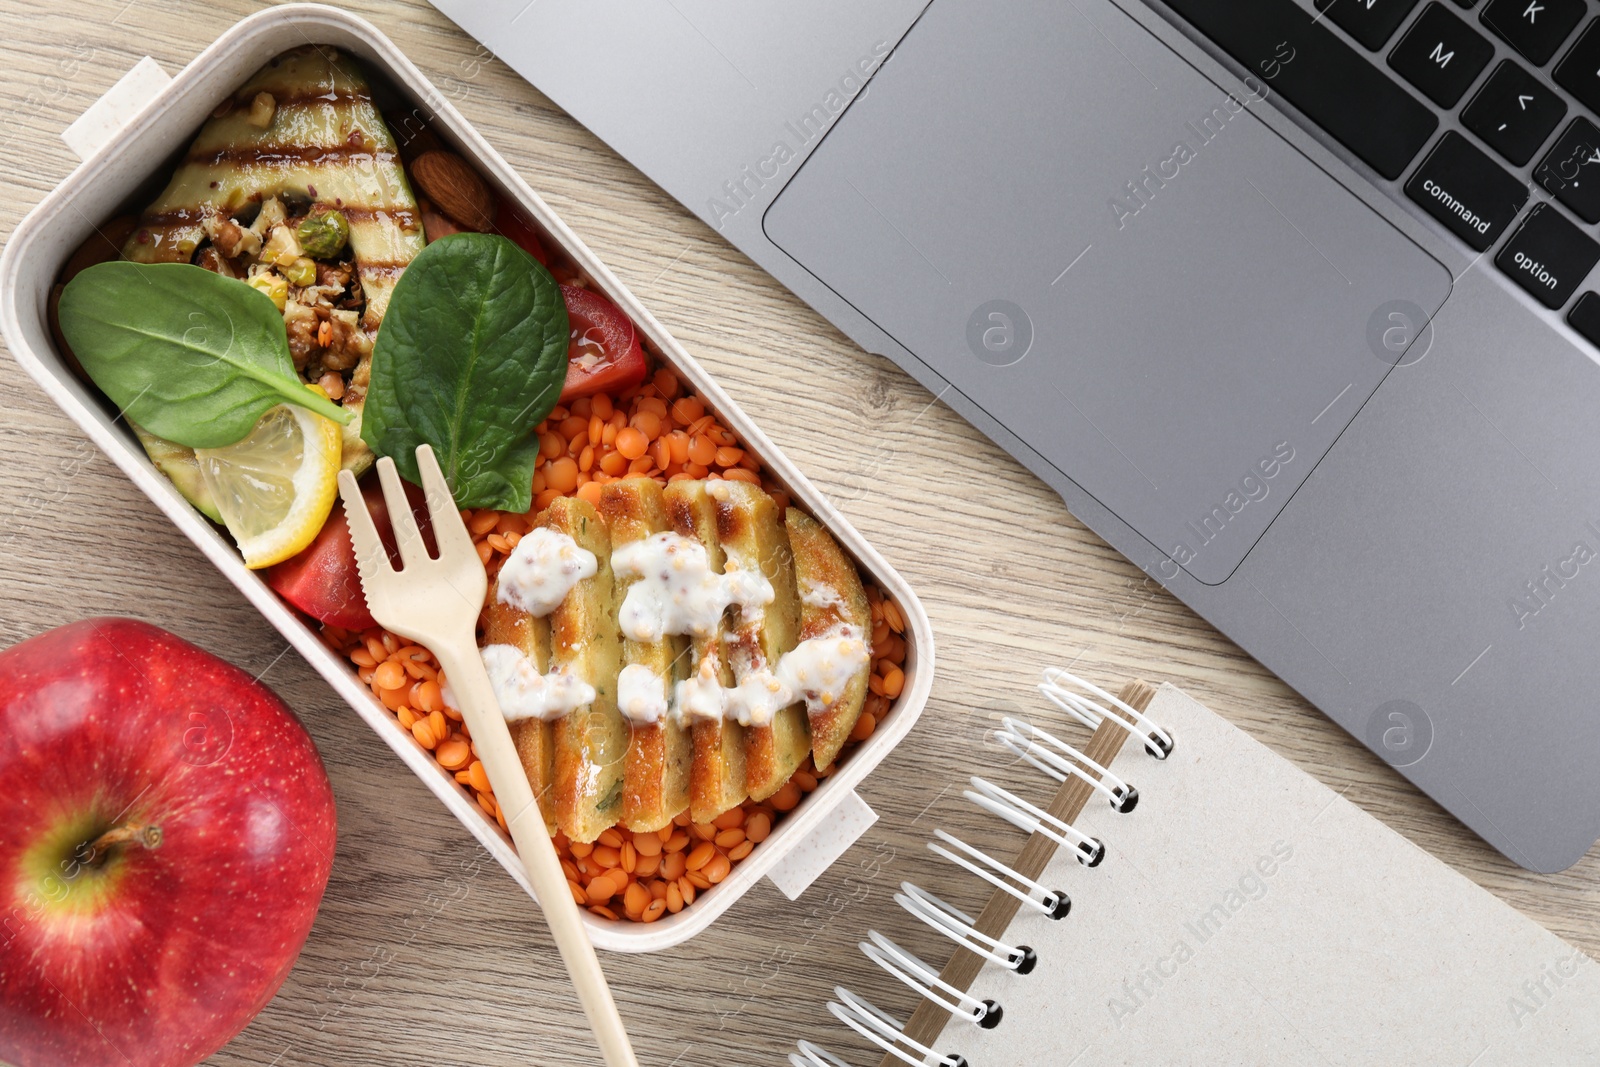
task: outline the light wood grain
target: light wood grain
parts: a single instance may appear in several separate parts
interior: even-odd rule
[[[976,879],[958,878],[923,846],[935,825],[1012,854],[1023,839],[975,812],[953,784],[976,765],[993,715],[1019,712],[1061,729],[1031,688],[1043,666],[1064,665],[1109,687],[1134,677],[1173,682],[1402,833],[1591,954],[1600,953],[1600,862],[1594,854],[1560,876],[1531,876],[1502,859],[1073,519],[1054,495],[892,365],[863,353],[427,5],[369,1],[349,5],[381,26],[593,248],[920,592],[938,633],[939,675],[922,723],[860,790],[881,821],[796,904],[764,882],[705,934],[666,957],[605,956],[607,972],[643,1064],[780,1063],[796,1037],[812,1036],[857,1065],[876,1061],[866,1043],[840,1030],[823,1006],[839,982],[905,1019],[914,999],[853,949],[870,924],[930,959],[943,959],[938,937],[891,903],[902,878],[920,882],[969,912],[987,899]],[[322,750],[339,800],[340,842],[326,901],[303,956],[278,998],[213,1062],[220,1065],[514,1065],[599,1063],[548,934],[514,885],[343,704],[9,360],[0,435],[1,641],[7,643],[93,612],[140,615],[263,675],[300,712]],[[57,134],[143,54],[175,71],[255,5],[235,0],[86,0],[70,5],[0,0],[6,39],[0,45],[0,238],[76,164]],[[1011,533],[1003,550],[989,543],[995,528]]]

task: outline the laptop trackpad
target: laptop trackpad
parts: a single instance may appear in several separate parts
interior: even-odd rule
[[[936,0],[767,211],[768,238],[1203,583],[1224,582],[1394,363],[1418,316],[1432,316],[1451,289],[1449,272],[1256,118],[1271,90],[1230,95],[1106,0]]]

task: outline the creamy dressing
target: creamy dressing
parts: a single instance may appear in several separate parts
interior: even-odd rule
[[[778,711],[804,699],[808,713],[820,711],[840,700],[848,684],[869,661],[870,649],[860,631],[853,626],[841,625],[817,637],[805,640],[780,658],[775,668],[753,671],[732,688],[722,688],[717,677],[715,659],[707,656],[696,676],[677,683],[672,714],[678,722],[713,721],[729,717],[746,726],[769,726]]]
[[[593,553],[580,547],[568,534],[547,528],[535,528],[522,538],[499,571],[497,590],[497,601],[540,618],[554,611],[577,583],[596,574],[597,560]]]
[[[663,532],[615,549],[610,563],[618,579],[632,580],[619,613],[619,623],[625,636],[639,642],[657,641],[667,634],[687,634],[701,639],[716,635],[726,608],[737,604],[746,615],[762,610],[776,596],[770,583],[759,570],[739,570],[724,574],[713,573],[705,547],[697,541],[672,532]]]
[[[492,687],[505,719],[510,723],[530,718],[548,721],[559,718],[593,701],[596,696],[595,688],[581,679],[560,670],[541,675],[532,661],[513,645],[493,644],[481,649],[481,656]]]
[[[643,664],[629,664],[620,671],[617,684],[618,704],[621,714],[629,721],[636,724],[652,724],[658,722],[669,714],[669,704],[665,679]]]

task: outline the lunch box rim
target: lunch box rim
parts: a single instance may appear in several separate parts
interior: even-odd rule
[[[786,457],[386,35],[363,18],[322,4],[288,4],[256,13],[231,26],[138,108],[20,222],[0,257],[0,330],[18,363],[205,555],[389,746],[530,895],[535,896],[508,837],[441,765],[407,732],[338,655],[252,571],[246,568],[233,545],[180,495],[76,377],[51,342],[46,309],[49,291],[65,257],[168,157],[189,141],[216,101],[235,88],[272,56],[307,42],[345,49],[369,63],[428,113],[427,121],[528,213],[593,284],[627,313],[655,351],[843,546],[868,578],[886,592],[906,618],[906,685],[882,723],[721,882],[681,912],[648,924],[584,915],[591,938],[599,948],[628,952],[657,952],[683,943],[713,923],[760,878],[803,850],[821,855],[779,884],[794,897],[871,823],[870,811],[854,795],[855,788],[911,729],[927,702],[933,671],[933,635],[926,611],[905,581]],[[136,169],[127,159],[159,131],[170,144]],[[118,198],[89,209],[97,188],[109,191],[117,179],[129,186]]]

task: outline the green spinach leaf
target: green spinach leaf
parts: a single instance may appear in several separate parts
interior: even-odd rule
[[[544,267],[511,241],[495,235],[463,233],[430,243],[404,271],[394,290],[374,350],[369,391],[364,406],[362,436],[377,454],[392,457],[405,479],[419,481],[414,452],[421,443],[432,445],[460,507],[526,511],[532,504],[532,479],[539,445],[534,430],[555,405],[566,377],[569,322],[558,284]]]
[[[297,404],[344,425],[353,415],[305,386],[295,372],[282,316],[269,297],[246,284],[185,263],[142,264],[117,261],[87,267],[64,288],[59,307],[61,332],[86,373],[131,421],[160,438],[194,448],[217,448],[242,440],[266,411],[283,402]]]

